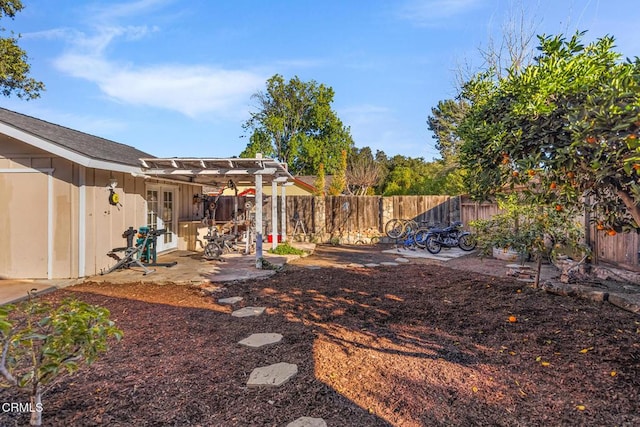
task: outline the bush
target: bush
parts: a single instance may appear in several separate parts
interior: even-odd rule
[[[61,375],[72,374],[83,364],[90,365],[102,353],[108,351],[108,338],[121,339],[122,333],[109,318],[110,314],[106,308],[92,305],[73,299],[65,299],[57,308],[48,303],[30,299],[26,302],[16,305],[0,306],[0,343],[2,350],[0,361],[0,381],[0,386],[15,387],[29,391],[32,408],[31,425],[41,425],[42,399],[45,386]]]
[[[303,250],[296,248],[292,246],[287,242],[283,242],[278,245],[275,249],[268,250],[268,252],[272,254],[283,255],[304,255],[305,252]]]

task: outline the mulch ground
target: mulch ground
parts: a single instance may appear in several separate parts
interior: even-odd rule
[[[87,283],[47,295],[48,300],[72,296],[107,307],[125,336],[94,364],[51,384],[43,398],[45,426],[283,426],[301,416],[323,417],[330,426],[468,426],[472,425],[521,426],[579,425],[590,426],[640,426],[640,317],[607,304],[548,294],[511,279],[422,263],[376,268],[336,268],[329,266],[341,259],[340,249],[319,249],[318,254],[293,263],[269,279],[227,284],[212,296],[200,289],[178,285],[104,284]],[[245,387],[252,369],[279,362],[298,364],[299,374],[279,388],[257,389]],[[245,300],[233,307],[267,306],[266,314],[253,318],[230,317],[231,307],[215,303],[219,297],[242,296]],[[257,349],[237,345],[238,340],[259,332],[275,332],[285,335],[281,343]],[[28,425],[28,416],[0,412],[0,425]],[[0,402],[28,401],[28,397],[13,390],[0,391]],[[365,254],[368,261],[375,261],[375,250]],[[344,250],[343,257],[363,256]],[[307,264],[324,265],[312,270]]]

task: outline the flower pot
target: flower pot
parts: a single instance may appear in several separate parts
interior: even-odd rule
[[[273,235],[268,233],[267,238],[268,243],[272,243],[273,241]],[[282,237],[279,233],[277,236],[277,242],[280,243],[282,242]]]

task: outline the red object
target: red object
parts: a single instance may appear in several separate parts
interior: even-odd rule
[[[273,242],[273,238],[272,234],[268,234],[267,237],[268,244]],[[278,243],[282,242],[282,237],[279,233],[277,237],[277,241]]]

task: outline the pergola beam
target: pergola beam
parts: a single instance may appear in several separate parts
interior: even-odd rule
[[[252,169],[166,169],[161,168],[157,169],[149,169],[145,171],[145,174],[150,175],[183,175],[187,176],[208,175],[236,176],[240,176],[244,175],[248,176],[259,175],[277,175],[278,171],[276,168]],[[284,178],[284,182],[288,181],[286,177],[277,177],[280,178]]]

